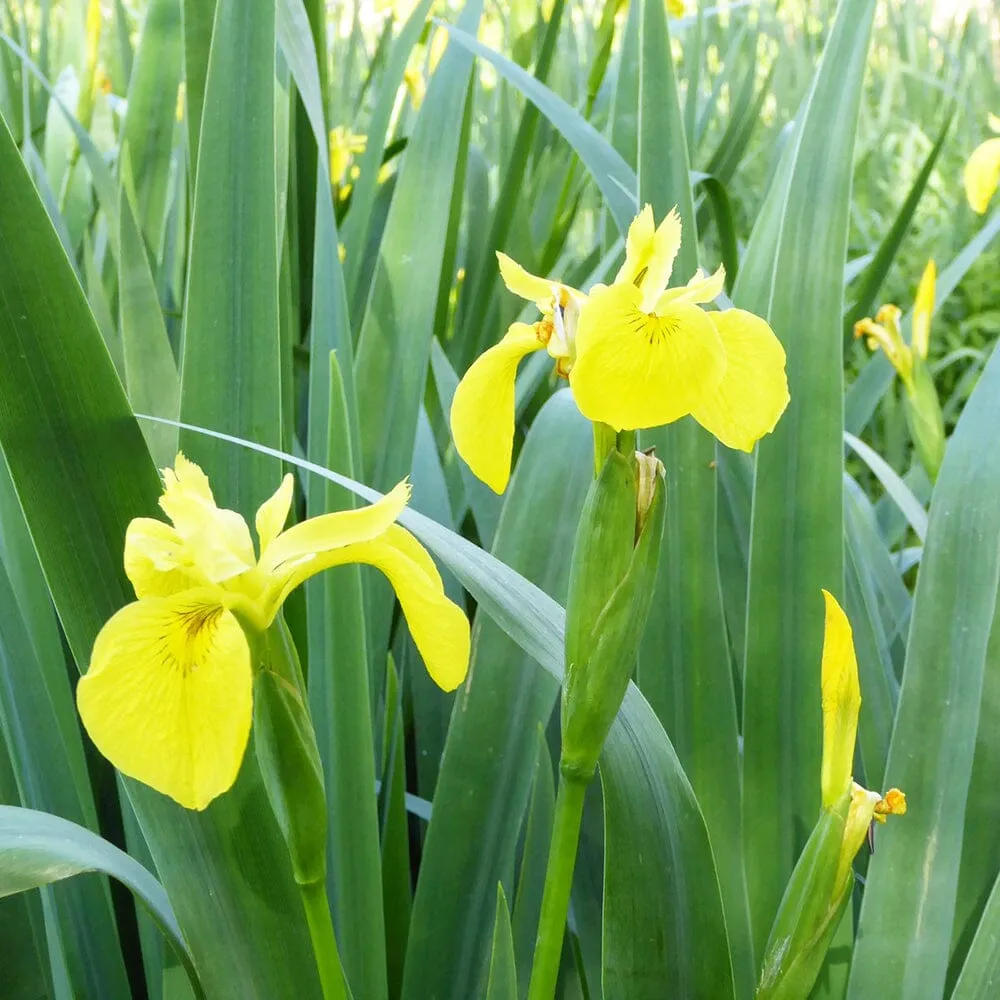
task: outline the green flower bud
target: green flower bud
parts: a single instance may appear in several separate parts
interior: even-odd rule
[[[904,392],[905,410],[907,421],[916,452],[931,481],[935,481],[943,458],[945,447],[945,433],[942,412],[933,378],[926,364],[919,357],[914,364],[911,383]]]
[[[322,882],[326,876],[326,858],[327,812],[322,767],[304,692],[305,688],[296,652],[286,626],[280,619],[262,636],[261,645],[264,667],[257,677],[254,704],[255,749],[269,800],[287,845],[296,882],[301,886]]]
[[[629,458],[617,451],[610,452],[586,499],[578,529],[571,570],[566,629],[566,673],[562,703],[562,771],[587,781],[593,774],[605,739],[624,697],[631,675],[653,594],[664,519],[665,488],[662,464],[654,457],[640,454]]]

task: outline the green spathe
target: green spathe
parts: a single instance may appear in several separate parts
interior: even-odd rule
[[[638,503],[637,460],[614,450],[609,453],[598,477],[591,486],[580,520],[571,570],[566,631],[566,678],[563,690],[561,768],[563,773],[587,780],[593,775],[604,741],[620,706],[633,671],[638,644],[644,628],[653,593],[664,520],[665,487],[662,471],[657,471],[651,498],[641,517]]]

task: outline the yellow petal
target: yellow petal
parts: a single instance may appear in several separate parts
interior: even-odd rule
[[[723,378],[709,398],[693,410],[694,418],[727,447],[750,452],[759,438],[773,430],[789,401],[784,349],[767,323],[757,315],[738,309],[707,314],[716,327],[726,353],[726,368]]]
[[[524,356],[543,347],[534,326],[516,322],[509,329],[502,341],[482,354],[470,367],[460,382],[453,398],[450,414],[451,429],[457,451],[475,475],[498,494],[505,490],[510,476],[515,425],[515,381],[517,366]]]
[[[874,807],[874,818],[884,824],[888,815],[905,815],[907,811],[906,795],[898,788],[890,788],[884,797]]]
[[[285,475],[277,491],[261,505],[256,514],[255,524],[262,553],[276,538],[281,532],[287,520],[293,498],[294,484],[293,476],[289,473]]]
[[[254,549],[247,524],[238,513],[217,507],[207,477],[199,467],[179,453],[173,469],[163,469],[165,488],[159,502],[207,579],[214,583],[222,582],[255,566]]]
[[[502,278],[507,288],[516,295],[527,300],[535,302],[540,310],[551,312],[553,299],[559,284],[531,274],[515,261],[504,253],[497,251],[497,257]]]
[[[824,590],[825,608],[825,625],[821,679],[823,724],[823,747],[821,781],[823,808],[830,808],[840,800],[850,786],[861,697],[856,658],[851,627],[846,615],[836,600],[828,591]]]
[[[467,672],[470,646],[469,623],[463,611],[445,596],[440,575],[430,556],[417,540],[399,525],[392,524],[378,538],[321,553],[310,564],[310,574],[335,566],[350,563],[362,563],[374,566],[385,574],[395,590],[415,643],[433,680],[445,691],[454,690],[463,680]]]
[[[126,534],[124,553],[124,569],[139,599],[155,596],[164,597],[197,587],[207,586],[210,582],[199,569],[190,551],[175,529],[166,523],[151,518],[136,518],[130,522]]]
[[[652,309],[668,284],[674,261],[681,245],[681,221],[676,209],[672,209],[654,231],[652,208],[646,204],[630,226],[626,243],[626,259],[615,279],[615,284],[634,284],[643,291],[643,308],[647,311]]]
[[[918,287],[913,307],[911,345],[913,350],[922,358],[926,359],[928,353],[930,324],[934,308],[935,300],[936,269],[934,261],[930,260],[925,268]]]
[[[323,567],[316,561],[321,554],[346,546],[375,539],[384,533],[406,506],[410,496],[410,484],[404,480],[376,503],[353,510],[341,511],[310,518],[281,533],[261,554],[260,569],[269,579],[268,613],[264,617],[271,619],[289,591]]]
[[[214,591],[201,589],[167,598],[152,598],[127,605],[110,619],[97,637],[88,671],[78,684],[77,703],[85,728],[97,747],[121,772],[158,790],[187,808],[201,810],[235,783],[248,740],[252,716],[252,675],[249,645],[234,615],[216,601]]]
[[[670,16],[677,18],[683,17],[685,13],[685,4],[684,0],[666,0],[667,11]]]
[[[711,275],[706,275],[700,268],[685,286],[667,290],[659,300],[658,306],[662,306],[669,302],[674,301],[694,303],[705,303],[713,301],[724,290],[725,282],[725,268],[721,266]]]
[[[606,423],[618,430],[654,427],[679,419],[704,403],[721,381],[726,365],[724,348],[712,320],[701,308],[685,303],[670,303],[662,313],[646,313],[640,309],[642,294],[634,285],[616,284],[592,294],[580,315],[576,336],[577,356],[570,374],[570,383],[580,411],[591,421]]]
[[[968,202],[974,211],[981,214],[985,212],[1000,180],[1000,138],[993,138],[982,143],[972,154],[965,166],[963,176]]]
[[[851,801],[840,849],[837,872],[834,883],[836,896],[845,882],[849,877],[854,859],[866,839],[868,829],[875,815],[875,809],[880,800],[879,795],[866,789],[857,783],[851,782]]]

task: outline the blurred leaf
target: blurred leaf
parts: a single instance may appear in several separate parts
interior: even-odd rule
[[[754,486],[744,690],[744,839],[754,944],[760,955],[788,877],[819,811],[820,715],[801,707],[820,704],[819,669],[823,622],[821,587],[843,595],[843,505],[842,490],[843,372],[841,315],[853,154],[861,90],[875,5],[874,0],[842,0],[811,86],[801,106],[792,137],[752,235],[733,296],[736,304],[766,316],[785,348],[791,401],[774,432],[758,444]]]
[[[502,885],[498,882],[496,911],[487,986],[486,1000],[518,1000],[518,984],[509,912]]]
[[[114,846],[83,827],[44,812],[0,805],[0,897],[24,891],[87,872],[102,872],[122,882],[145,906],[182,961],[198,996],[203,997],[189,952],[164,889],[147,870]]]
[[[991,892],[970,951],[950,1000],[988,1000],[995,996],[1000,985],[1000,880],[997,880]]]
[[[927,539],[918,580],[906,664],[885,781],[907,792],[908,815],[886,830],[869,868],[849,986],[848,997],[869,997],[873,991],[915,1000],[943,995],[962,848],[964,818],[973,764],[983,678],[1000,574],[1000,510],[994,501],[1000,486],[1000,456],[991,445],[1000,416],[1000,355],[993,355],[953,434],[933,495]]]
[[[927,512],[893,468],[873,449],[850,433],[845,432],[844,439],[847,444],[869,468],[904,515],[908,523],[922,543],[925,539],[927,528]]]

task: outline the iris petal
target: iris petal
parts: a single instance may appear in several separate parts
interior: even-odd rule
[[[626,259],[615,278],[615,284],[635,284],[642,290],[645,309],[651,309],[668,284],[675,259],[681,245],[681,220],[676,208],[672,209],[658,227],[654,227],[652,208],[647,204],[631,223],[626,242]]]
[[[922,359],[926,359],[928,354],[930,325],[935,303],[936,279],[936,268],[934,260],[930,260],[926,266],[921,278],[914,301],[911,331],[911,345],[914,352]]]
[[[505,490],[510,476],[515,424],[515,378],[518,364],[524,356],[543,347],[534,327],[523,323],[515,323],[509,329],[502,341],[482,354],[470,367],[456,389],[450,412],[451,429],[457,451],[475,475],[498,494]]]
[[[851,627],[846,615],[834,597],[824,589],[825,609],[825,627],[822,657],[821,680],[823,725],[823,749],[821,774],[822,802],[824,808],[832,808],[845,793],[850,785],[861,696]]]
[[[153,596],[166,597],[194,587],[206,586],[210,582],[200,570],[186,544],[174,528],[163,522],[148,518],[136,518],[130,522],[126,534],[124,553],[124,569],[139,599]]]
[[[706,314],[717,330],[725,350],[726,366],[725,374],[713,392],[692,411],[695,419],[725,445],[738,450],[751,451],[758,439],[773,430],[789,402],[784,349],[771,329],[763,319],[743,310],[731,309],[726,311]]]
[[[1000,138],[992,138],[983,143],[973,152],[964,169],[963,177],[968,201],[973,210],[980,214],[984,213],[1000,181]]]
[[[294,480],[292,474],[286,474],[276,492],[260,506],[256,515],[255,524],[262,552],[274,541],[281,532],[287,520],[293,498]]]
[[[577,358],[569,376],[578,407],[588,419],[609,424],[617,430],[653,427],[669,423],[693,411],[719,385],[727,362],[722,343],[711,318],[700,308],[686,303],[671,303],[663,312],[647,313],[641,310],[642,293],[634,286],[616,284],[593,294],[582,311],[577,331]]]
[[[559,284],[531,274],[515,261],[504,253],[497,251],[497,257],[502,278],[507,288],[516,295],[527,300],[535,302],[541,311],[551,312],[555,289]]]
[[[236,780],[248,740],[252,716],[252,676],[249,646],[235,616],[215,600],[213,591],[190,591],[167,598],[151,598],[126,605],[107,622],[97,637],[88,671],[77,686],[78,707],[85,727],[99,750],[123,773],[152,787],[190,809],[204,809],[213,799],[230,788]]]

